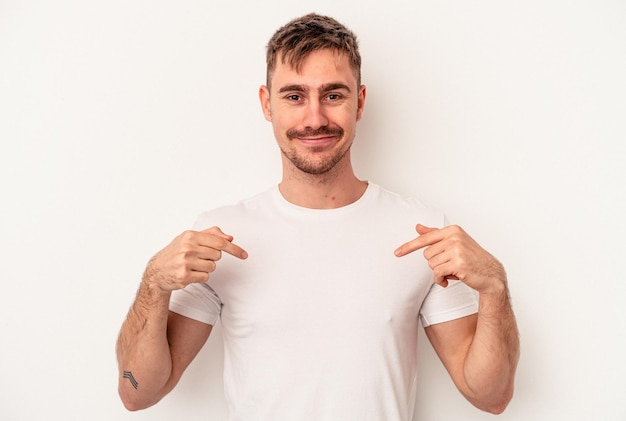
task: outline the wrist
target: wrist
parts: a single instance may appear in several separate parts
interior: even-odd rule
[[[147,268],[145,272],[141,282],[139,288],[140,293],[152,302],[162,301],[169,302],[171,291],[163,289],[158,281],[158,277],[151,273]]]
[[[155,258],[152,258],[146,267],[145,271],[144,271],[141,283],[143,288],[145,288],[147,293],[151,296],[155,297],[159,295],[164,295],[169,296],[172,291],[162,286],[165,280],[161,272],[156,266]]]
[[[478,290],[479,294],[487,296],[491,295],[497,297],[503,294],[508,294],[508,284],[506,272],[503,265],[499,261],[494,258],[492,262],[488,264],[483,272],[485,279],[482,284],[482,288]]]
[[[506,279],[507,278],[497,277],[492,279],[489,283],[489,285],[482,290],[478,291],[480,296],[490,297],[490,296],[495,298],[500,297],[504,295],[508,295],[508,287]]]
[[[491,286],[487,289],[479,292],[479,313],[486,315],[492,314],[494,315],[498,315],[510,308],[510,299],[508,286],[506,278],[499,278],[493,282]]]

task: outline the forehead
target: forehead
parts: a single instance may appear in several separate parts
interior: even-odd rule
[[[279,59],[272,75],[272,86],[279,90],[282,85],[294,84],[307,85],[313,87],[323,85],[331,82],[342,82],[349,86],[356,86],[356,78],[352,69],[347,55],[337,51],[329,49],[324,49],[309,53],[302,61],[300,66],[296,68],[289,63]]]

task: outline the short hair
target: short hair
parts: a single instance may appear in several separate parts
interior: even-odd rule
[[[325,49],[331,49],[347,56],[357,81],[357,86],[361,85],[361,58],[358,47],[357,37],[352,31],[333,18],[312,13],[292,20],[276,31],[268,43],[266,50],[266,61],[267,65],[266,84],[270,86],[272,76],[279,59],[299,72],[303,62],[310,53]]]

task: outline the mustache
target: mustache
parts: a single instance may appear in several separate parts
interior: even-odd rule
[[[343,129],[339,127],[330,127],[324,126],[317,129],[307,129],[300,131],[293,129],[287,130],[286,134],[289,139],[298,138],[316,137],[323,136],[335,136],[342,137],[344,133]]]

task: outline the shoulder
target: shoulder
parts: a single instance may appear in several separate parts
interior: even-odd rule
[[[370,183],[369,188],[373,203],[384,212],[388,215],[394,215],[399,218],[406,217],[413,219],[417,218],[416,222],[422,223],[426,225],[431,224],[430,226],[442,226],[444,222],[444,213],[436,208],[429,206],[425,204],[415,196],[405,196],[391,191],[374,183]]]
[[[216,225],[222,225],[231,221],[239,221],[244,220],[258,214],[262,210],[267,209],[273,202],[277,190],[277,186],[275,186],[255,195],[241,200],[232,204],[220,206],[203,212],[199,214],[194,225],[194,229],[201,230]]]

